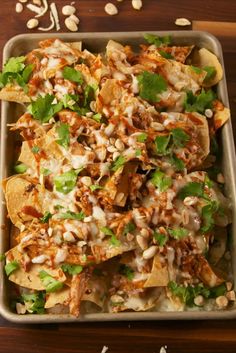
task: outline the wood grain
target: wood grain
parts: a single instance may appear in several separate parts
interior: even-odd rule
[[[236,320],[231,321],[165,322],[130,322],[65,324],[53,325],[21,325],[11,324],[0,317],[0,353],[7,353],[90,353],[100,353],[104,345],[109,347],[108,353],[159,353],[161,346],[167,346],[167,353],[236,353]],[[171,30],[182,29],[174,24],[175,18],[184,17],[202,24],[202,21],[236,22],[236,0],[143,0],[144,5],[142,11],[133,11],[130,0],[125,0],[119,3],[113,0],[119,8],[119,15],[110,18],[103,10],[106,0],[75,0],[80,20],[80,31],[85,32],[109,31],[154,30]],[[26,29],[26,22],[31,16],[30,11],[24,10],[22,14],[15,14],[15,0],[1,0],[0,5],[0,46],[1,52],[6,41],[16,34],[32,32]],[[234,121],[236,117],[236,95],[235,34],[229,35],[219,27],[217,35],[223,46],[227,80],[234,127],[236,129]],[[55,0],[59,10],[71,1]],[[50,23],[47,16],[41,20],[41,25],[46,26]],[[61,32],[66,31],[63,23],[64,17],[60,15],[62,27]],[[204,26],[200,29],[211,31],[212,27]],[[183,29],[190,29],[190,26]]]

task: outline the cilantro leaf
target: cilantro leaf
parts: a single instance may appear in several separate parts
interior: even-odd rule
[[[120,246],[121,243],[120,242],[116,237],[116,236],[112,230],[108,227],[101,227],[100,230],[106,235],[111,237],[110,241],[111,245],[116,246]]]
[[[169,153],[168,148],[168,147],[170,140],[170,134],[168,135],[157,136],[155,139],[156,151],[158,155],[165,155]]]
[[[48,211],[46,212],[45,213],[43,217],[39,219],[41,221],[39,222],[46,223],[47,223],[52,216],[52,214]]]
[[[9,72],[12,73],[18,73],[22,71],[25,67],[24,60],[25,62],[26,58],[25,56],[21,56],[19,57],[12,57],[8,60],[4,66],[3,71],[3,73]]]
[[[194,306],[194,297],[195,299],[198,295],[202,295],[205,298],[209,298],[210,294],[210,290],[202,284],[200,284],[193,286],[189,285],[187,286],[179,285],[175,282],[171,280],[168,284],[168,287],[174,295],[180,298],[180,300],[188,306]]]
[[[61,219],[67,219],[78,220],[80,221],[84,219],[85,217],[85,215],[83,211],[81,211],[78,213],[73,212],[71,211],[67,211],[67,212],[59,214],[58,217]]]
[[[34,145],[31,149],[32,153],[37,154],[40,150],[40,148],[39,147],[35,145],[35,147]]]
[[[34,64],[31,64],[27,65],[24,69],[22,73],[22,77],[25,83],[27,83],[28,82],[33,71],[35,67],[35,65]]]
[[[99,189],[103,189],[103,187],[97,184],[94,184],[90,186],[91,191],[94,191]]]
[[[33,305],[29,306],[27,304],[27,310],[29,313],[44,314],[45,310],[44,308],[45,302],[45,294],[42,292],[36,292],[38,293],[26,294],[22,294],[21,298],[22,298],[25,303],[30,303]]]
[[[139,87],[139,94],[141,98],[147,100],[151,102],[157,102],[160,100],[157,95],[167,89],[167,83],[166,81],[161,75],[153,73],[146,71],[145,71],[137,76]]]
[[[169,60],[173,59],[175,58],[170,54],[170,53],[163,50],[159,50],[160,55],[165,58],[167,59],[171,59]]]
[[[207,72],[207,74],[204,80],[204,82],[205,82],[209,81],[215,77],[216,73],[216,68],[212,66],[206,66],[202,68],[204,69],[203,70]]]
[[[209,297],[212,298],[216,298],[220,296],[225,295],[227,291],[226,285],[224,283],[220,285],[209,289],[210,292]]]
[[[39,277],[45,287],[46,291],[46,293],[50,293],[55,292],[63,288],[63,283],[59,281],[54,278],[49,274],[45,271],[43,270],[39,272]]]
[[[141,149],[137,149],[135,152],[135,156],[138,157],[142,155],[142,153]]]
[[[165,176],[165,174],[159,170],[156,170],[152,175],[151,181],[155,187],[159,189],[160,192],[164,192],[172,185],[172,181],[171,177]]]
[[[83,271],[83,267],[80,265],[76,265],[64,264],[60,267],[62,268],[63,272],[67,272],[68,274],[73,276],[74,275],[81,273]]]
[[[110,236],[114,235],[114,232],[108,227],[101,227],[100,230],[106,235]]]
[[[211,201],[211,202],[202,208],[201,216],[202,220],[202,225],[200,229],[200,230],[202,233],[206,233],[210,231],[213,227],[215,223],[214,216],[217,211],[218,211],[219,205],[216,201]]]
[[[111,166],[111,170],[115,172],[116,171],[123,166],[126,162],[126,158],[124,156],[120,155],[120,156],[116,158],[114,162],[113,162]]]
[[[185,167],[185,166],[184,162],[180,159],[174,154],[173,154],[170,159],[170,162],[174,167],[176,171],[183,171]]]
[[[84,96],[83,107],[89,107],[89,105],[95,98],[95,92],[94,88],[90,85],[87,85],[85,88],[84,92]]]
[[[130,267],[124,264],[121,264],[119,270],[119,274],[120,274],[124,276],[131,281],[134,277],[134,270]]]
[[[83,77],[81,72],[71,67],[67,66],[65,66],[62,73],[64,79],[66,79],[75,82],[79,84],[82,84],[83,82]]]
[[[156,47],[169,46],[167,45],[171,44],[171,37],[167,35],[168,36],[159,37],[153,34],[146,33],[144,36],[145,40],[150,44],[154,44]]]
[[[197,74],[201,74],[203,72],[201,68],[194,66],[190,66],[193,71]]]
[[[21,164],[16,164],[14,167],[14,171],[18,174],[22,174],[26,172],[28,168],[24,163],[19,163]]]
[[[58,134],[59,138],[60,139],[56,140],[57,143],[65,148],[68,148],[69,146],[70,140],[70,136],[69,125],[67,124],[61,123],[57,128],[56,130]]]
[[[42,175],[47,176],[51,174],[52,173],[49,169],[45,168],[41,167],[43,168],[40,168],[40,174],[44,174]]]
[[[154,238],[157,242],[159,246],[164,246],[168,240],[168,237],[166,235],[156,231],[155,230],[153,236]]]
[[[62,109],[62,104],[61,102],[57,104],[52,104],[55,98],[53,95],[51,95],[47,94],[45,97],[39,96],[36,101],[32,102],[28,108],[28,110],[33,116],[36,120],[40,120],[42,124],[43,123],[46,123],[58,112]]]
[[[137,140],[138,142],[143,143],[147,140],[147,136],[148,136],[146,133],[142,133],[137,136]]]
[[[6,260],[6,255],[4,254],[0,254],[0,262],[2,262]]]
[[[55,184],[56,190],[64,194],[68,194],[69,192],[73,190],[76,185],[77,179],[77,174],[75,170],[71,170],[67,172],[66,172],[63,174],[59,175],[54,178],[54,182]]]
[[[133,232],[136,228],[135,224],[132,222],[130,222],[126,224],[124,228],[123,234],[126,235],[129,233]]]
[[[92,119],[99,123],[100,123],[102,118],[102,114],[98,113],[96,115],[95,113],[92,117]]]
[[[178,198],[184,200],[185,197],[189,196],[193,196],[202,197],[203,195],[204,189],[204,185],[203,183],[195,182],[188,182],[178,193]]]
[[[183,129],[179,128],[174,128],[176,129],[172,129],[171,134],[173,138],[173,142],[176,147],[180,147],[180,148],[185,146],[186,144],[190,139],[190,137]]]
[[[12,261],[6,264],[5,267],[5,271],[7,276],[9,276],[9,275],[20,267],[19,263],[15,260],[13,261]]]
[[[178,240],[183,238],[187,236],[189,233],[190,232],[186,229],[181,227],[177,227],[179,228],[168,229],[169,234],[174,238]]]
[[[212,103],[215,98],[215,94],[212,90],[208,90],[206,93],[204,89],[203,88],[201,92],[199,95],[195,96],[193,95],[192,91],[188,91],[187,94],[184,104],[185,110],[191,112],[195,111],[203,114],[207,108],[212,108]]]

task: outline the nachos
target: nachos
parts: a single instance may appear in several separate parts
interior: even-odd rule
[[[12,131],[19,133],[23,139],[14,174],[2,182],[9,216],[12,223],[12,246],[6,254],[6,274],[16,286],[16,309],[19,314],[52,312],[69,313],[75,316],[88,312],[148,311],[152,310],[173,311],[189,310],[193,307],[219,309],[232,305],[234,294],[232,287],[226,228],[231,222],[230,202],[223,194],[216,131],[228,120],[230,113],[218,98],[213,87],[222,79],[223,71],[218,59],[207,49],[172,45],[169,37],[161,38],[147,33],[139,52],[112,40],[108,42],[104,53],[91,53],[79,43],[66,43],[58,39],[48,39],[39,43],[39,47],[24,56],[8,59],[0,76],[0,99],[21,103],[25,108],[24,114],[10,127]],[[221,297],[225,298],[224,305],[219,305]]]

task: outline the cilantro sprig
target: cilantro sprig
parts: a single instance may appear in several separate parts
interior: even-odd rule
[[[1,88],[5,86],[9,83],[13,83],[15,82],[24,89],[24,90],[27,94],[27,84],[34,69],[34,65],[33,64],[25,65],[26,56],[21,56],[19,57],[13,57],[8,60],[4,66],[3,70],[0,74],[0,88]]]
[[[121,245],[121,243],[117,238],[113,231],[108,227],[101,227],[100,229],[106,236],[110,236],[111,237],[110,239],[110,243],[111,245],[116,247]]]
[[[55,292],[63,288],[63,283],[57,280],[48,273],[45,271],[43,270],[39,272],[39,277],[45,287],[46,291],[46,293],[50,293]]]
[[[60,213],[58,216],[58,218],[63,219],[79,220],[80,221],[84,219],[85,217],[85,215],[83,211],[78,212],[80,213],[71,212],[73,211],[68,211],[64,213]]]
[[[67,124],[61,123],[57,128],[56,130],[58,134],[59,139],[55,141],[57,142],[57,143],[67,149],[69,146],[70,140],[70,136],[69,125]]]
[[[83,77],[81,72],[80,71],[68,66],[65,66],[62,72],[63,78],[77,83],[80,84],[84,83],[83,82]]]
[[[145,40],[150,44],[154,44],[157,48],[170,45],[172,40],[171,41],[171,37],[169,35],[161,37],[160,37],[153,34],[147,33],[144,36]]]
[[[179,240],[186,237],[187,235],[188,237],[189,231],[185,228],[181,227],[177,227],[175,228],[168,228],[168,231],[171,236],[172,237],[177,240]]]
[[[225,295],[226,291],[226,287],[224,283],[218,286],[210,288],[207,287],[202,284],[184,286],[184,285],[178,284],[174,281],[171,281],[168,283],[168,287],[175,296],[179,297],[180,300],[185,304],[190,307],[194,306],[194,300],[197,296],[201,295],[206,299],[213,298],[217,298],[218,296]]]
[[[26,307],[28,312],[32,314],[44,314],[45,312],[44,306],[45,304],[45,293],[41,291],[38,291],[40,292],[27,294],[27,293],[21,295],[21,299],[23,302],[28,304]]]
[[[138,75],[137,78],[139,86],[139,94],[141,98],[149,101],[154,103],[160,101],[160,99],[158,95],[167,89],[167,83],[166,81],[161,75],[153,73],[146,71],[144,71],[144,72]]]
[[[155,140],[156,151],[158,155],[164,155],[171,154],[174,148],[181,148],[185,146],[188,142],[190,140],[190,136],[182,129],[180,128],[176,128],[171,130],[171,132],[167,135],[161,135],[156,137]]]
[[[120,274],[124,276],[129,280],[130,280],[131,282],[134,277],[134,271],[130,266],[123,264],[121,264],[119,268],[119,274]]]
[[[39,219],[41,221],[39,222],[46,223],[47,223],[52,216],[52,214],[48,211],[46,212],[45,213],[43,217]]]
[[[78,173],[75,170],[71,170],[55,177],[54,180],[56,191],[60,192],[64,194],[68,194],[69,192],[73,190],[76,185]]]
[[[7,276],[8,276],[12,273],[18,269],[19,269],[20,266],[18,261],[14,260],[10,262],[8,262],[5,266],[5,271]]]
[[[158,170],[156,170],[152,175],[151,180],[152,184],[161,192],[164,192],[169,189],[172,185],[172,181],[171,177],[166,176],[162,171]]]
[[[214,100],[216,97],[215,93],[211,90],[206,91],[202,89],[201,93],[197,95],[193,95],[192,91],[188,91],[186,94],[186,98],[184,103],[184,107],[186,111],[191,112],[198,112],[202,114],[204,113],[206,109],[211,108],[212,108],[212,104]]]
[[[61,267],[63,271],[63,272],[67,272],[68,274],[73,276],[74,275],[79,274],[83,271],[83,267],[80,265],[63,264]]]
[[[126,159],[125,157],[121,155],[122,156],[117,157],[114,162],[113,162],[111,166],[111,170],[115,172],[116,171],[120,168],[126,163]]]
[[[28,110],[30,114],[32,114],[35,119],[40,121],[42,123],[46,123],[57,113],[61,110],[63,106],[62,102],[53,104],[54,99],[56,98],[52,95],[48,94],[44,96],[45,97],[40,96],[28,106]]]
[[[181,301],[185,304],[190,307],[194,306],[194,300],[198,295],[202,295],[205,298],[209,298],[210,294],[210,290],[202,284],[200,284],[193,286],[188,285],[188,286],[179,285],[175,282],[174,281],[170,281],[168,285],[168,287],[175,296],[179,297]]]
[[[154,230],[153,237],[156,241],[158,245],[162,247],[163,246],[165,245],[168,240],[168,236],[162,233],[155,231]]]

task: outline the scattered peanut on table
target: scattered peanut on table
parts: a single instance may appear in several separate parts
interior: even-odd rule
[[[60,23],[56,3],[52,2],[50,5],[48,0],[17,0],[15,7],[15,12],[20,14],[24,9],[24,5],[29,10],[34,13],[34,18],[31,18],[27,21],[26,26],[29,29],[37,29],[41,31],[49,31],[55,28],[58,32],[60,29]],[[78,31],[78,27],[80,20],[76,15],[77,10],[75,6],[75,1],[64,5],[61,9],[62,15],[67,16],[64,22],[66,27],[69,31],[74,32]],[[108,15],[112,16],[117,15],[119,11],[117,6],[113,3],[109,2],[105,4],[104,10]],[[47,27],[39,27],[39,22],[36,18],[44,17],[45,15],[49,15],[50,20],[51,24]],[[142,8],[143,4],[142,0],[130,0],[131,5],[134,10],[139,10]],[[117,0],[118,3],[124,0]],[[34,21],[35,18],[38,21]],[[183,26],[185,24],[179,24]],[[179,20],[184,20],[182,19],[176,19]]]

